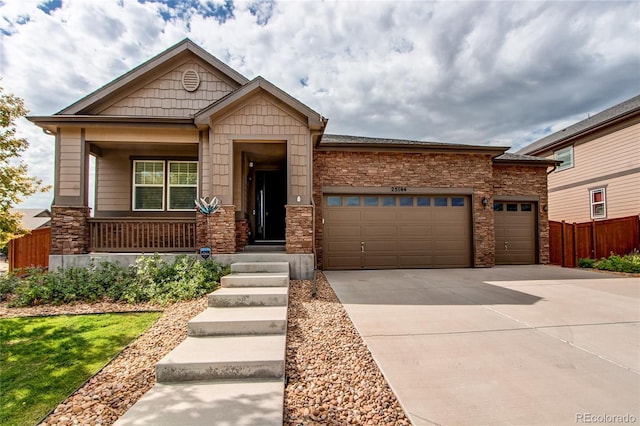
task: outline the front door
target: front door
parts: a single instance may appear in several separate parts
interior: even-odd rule
[[[285,240],[285,220],[286,212],[285,208],[286,200],[286,174],[281,170],[270,170],[266,171],[255,171],[255,178],[256,185],[255,194],[255,240],[259,242],[262,241],[280,242]]]

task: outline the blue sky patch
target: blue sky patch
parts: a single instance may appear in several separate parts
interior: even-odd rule
[[[210,1],[203,3],[197,0],[138,0],[139,3],[156,3],[165,6],[159,13],[164,21],[169,21],[175,19],[187,19],[194,15],[200,15],[205,18],[213,17],[217,21],[222,24],[228,20],[234,18],[234,5],[232,0],[227,0],[222,4],[216,4]]]
[[[275,5],[275,0],[259,0],[252,3],[248,6],[248,9],[253,16],[256,17],[256,22],[261,26],[266,26],[272,16]]]
[[[37,6],[40,10],[44,11],[47,15],[51,15],[52,12],[62,7],[62,0],[49,0]]]

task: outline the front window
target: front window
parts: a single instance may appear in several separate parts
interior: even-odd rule
[[[197,196],[198,174],[196,161],[149,161],[135,160],[133,166],[134,170],[133,177],[133,210],[142,211],[162,211],[166,209],[171,211],[194,210],[194,203]]]
[[[590,192],[591,218],[593,219],[606,218],[606,199],[605,188],[591,189]]]
[[[554,160],[562,162],[557,166],[556,171],[565,170],[574,166],[573,159],[573,146],[570,146],[554,151]]]

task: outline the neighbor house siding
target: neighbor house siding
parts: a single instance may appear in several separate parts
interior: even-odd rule
[[[473,266],[494,266],[494,256],[493,214],[491,208],[484,208],[481,203],[482,197],[491,197],[492,189],[492,161],[490,155],[480,154],[415,153],[381,152],[316,151],[314,155],[314,200],[316,207],[316,250],[319,266],[322,267],[323,227],[322,220],[323,196],[323,187],[330,186],[357,187],[361,188],[368,187],[379,188],[381,193],[389,192],[391,186],[418,188],[466,188],[472,191],[473,248]]]
[[[290,181],[289,191],[293,194],[300,195],[308,200],[310,196],[310,191],[308,187],[308,179],[309,161],[307,152],[310,139],[308,127],[303,121],[276,101],[265,95],[259,95],[250,99],[243,105],[221,119],[216,119],[212,124],[210,135],[212,178],[212,194],[221,197],[223,204],[231,204],[233,200],[233,194],[231,170],[232,162],[231,154],[233,141],[238,140],[260,142],[286,140],[288,144],[288,170]],[[239,210],[241,206],[235,206]]]
[[[82,158],[83,153],[81,128],[65,128],[60,130],[59,162],[58,185],[59,191],[56,195],[64,197],[77,197],[81,196],[82,166],[83,163]]]
[[[595,138],[574,143],[574,167],[549,174],[550,219],[558,221],[562,220],[580,222],[591,220],[590,209],[589,189],[606,186],[607,208],[607,219],[640,214],[640,123]],[[549,158],[553,158],[553,151],[541,154]]]
[[[105,115],[144,116],[169,117],[187,117],[208,106],[212,103],[230,93],[234,88],[231,84],[227,82],[216,73],[198,61],[190,60],[160,77],[149,84],[110,106],[99,113]],[[182,85],[182,73],[190,68],[196,71],[200,77],[200,84],[197,90],[193,92],[186,91]]]

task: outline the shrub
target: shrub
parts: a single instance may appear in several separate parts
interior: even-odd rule
[[[602,259],[597,262],[595,268],[602,270],[631,273],[640,273],[640,254],[636,252],[623,256],[612,254],[607,258]]]
[[[211,260],[202,261],[194,257],[180,256],[170,265],[157,254],[149,257],[141,257],[131,267],[124,267],[117,263],[109,262],[92,263],[86,268],[75,267],[48,272],[36,269],[28,269],[23,279],[13,275],[0,276],[0,300],[11,298],[11,306],[28,306],[48,303],[55,304],[70,303],[82,301],[92,303],[102,300],[123,301],[130,303],[150,302],[162,304],[196,298],[214,290],[218,285],[221,276],[229,273],[229,267],[221,265]]]
[[[579,267],[584,268],[594,268],[595,264],[595,260],[588,258],[582,258],[578,260],[578,263]]]

